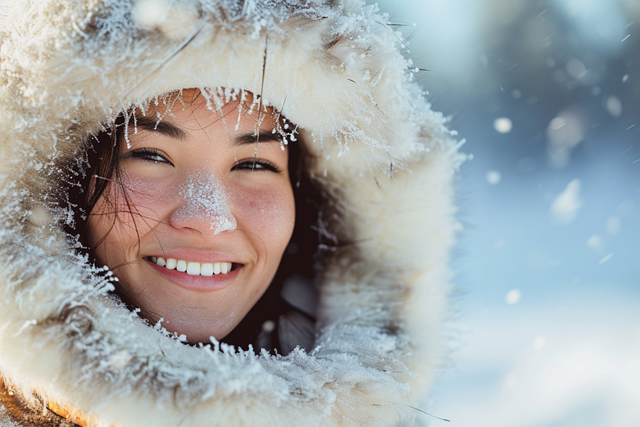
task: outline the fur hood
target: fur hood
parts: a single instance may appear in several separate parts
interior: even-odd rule
[[[357,0],[27,0],[14,2],[0,41],[0,374],[9,393],[24,396],[23,404],[37,412],[47,412],[43,402],[60,402],[86,415],[90,426],[246,426],[412,425],[445,352],[441,325],[446,316],[450,274],[447,265],[457,226],[452,198],[452,181],[461,158],[441,115],[431,110],[415,80],[411,62],[402,57],[400,37],[388,23],[388,16]],[[299,126],[301,139],[315,160],[307,172],[339,213],[339,220],[326,223],[326,232],[355,243],[327,261],[319,279],[320,299],[314,349],[308,352],[298,349],[285,356],[234,350],[227,346],[188,346],[149,325],[109,297],[112,282],[72,248],[63,228],[74,214],[60,204],[60,163],[78,157],[82,142],[127,109],[173,90],[195,88],[245,89],[259,95]],[[0,404],[0,425],[31,425],[11,418]]]

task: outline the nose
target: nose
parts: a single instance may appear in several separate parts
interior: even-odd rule
[[[177,197],[180,204],[172,213],[170,217],[170,224],[176,228],[188,228],[198,231],[205,237],[212,237],[226,231],[236,230],[237,222],[229,207],[229,200],[222,184],[213,174],[204,174],[200,173],[191,176],[182,183],[179,189]]]

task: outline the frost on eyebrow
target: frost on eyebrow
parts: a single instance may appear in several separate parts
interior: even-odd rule
[[[188,221],[196,217],[211,219],[210,229],[213,233],[209,235],[203,232],[204,237],[211,237],[219,234],[225,231],[231,231],[235,230],[238,223],[228,207],[228,198],[221,183],[212,173],[194,173],[187,178],[181,185],[179,189],[179,195],[183,200],[183,205],[174,212],[174,218],[179,221]]]

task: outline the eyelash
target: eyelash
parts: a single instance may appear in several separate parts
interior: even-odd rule
[[[140,149],[134,150],[129,153],[130,157],[144,161],[158,163],[166,163],[173,166],[173,163],[168,160],[164,154],[160,151],[155,149],[149,148],[144,148]]]
[[[232,170],[244,170],[255,171],[266,170],[278,173],[282,171],[277,167],[277,166],[270,162],[265,160],[253,159],[248,159],[236,163]]]
[[[233,170],[246,170],[255,171],[266,170],[278,173],[282,171],[277,166],[267,160],[251,159],[247,159],[236,163],[232,169]],[[174,166],[172,162],[168,160],[162,152],[158,150],[150,148],[143,148],[139,149],[133,150],[129,153],[130,157],[147,162],[162,163],[166,163],[172,166]]]

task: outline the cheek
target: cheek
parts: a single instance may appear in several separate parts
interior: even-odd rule
[[[295,207],[291,188],[287,181],[286,185],[276,185],[266,188],[233,188],[231,194],[234,194],[232,211],[238,222],[238,227],[242,228],[261,240],[271,253],[271,251],[282,253],[289,241],[292,233],[295,221]]]
[[[138,244],[138,237],[145,234],[159,219],[159,208],[166,205],[168,198],[158,197],[158,194],[166,194],[159,190],[158,186],[139,179],[123,179],[123,185],[109,185],[94,207],[88,222],[87,241],[90,247],[94,248],[98,254],[117,247],[120,252],[126,252]],[[95,245],[104,239],[102,246]]]
[[[166,211],[174,204],[179,194],[172,183],[165,179],[146,179],[142,177],[134,176],[127,176],[122,180],[124,189],[119,188],[112,193],[117,201],[118,211],[118,221],[124,224],[135,222],[136,227],[144,229],[151,228],[166,216]],[[129,215],[130,211],[134,215]]]
[[[130,215],[125,214],[126,207],[120,204],[117,191],[107,188],[92,210],[87,226],[87,244],[94,252],[97,258],[103,263],[112,268],[116,265],[120,265],[130,257],[131,248],[137,243],[133,221]]]

